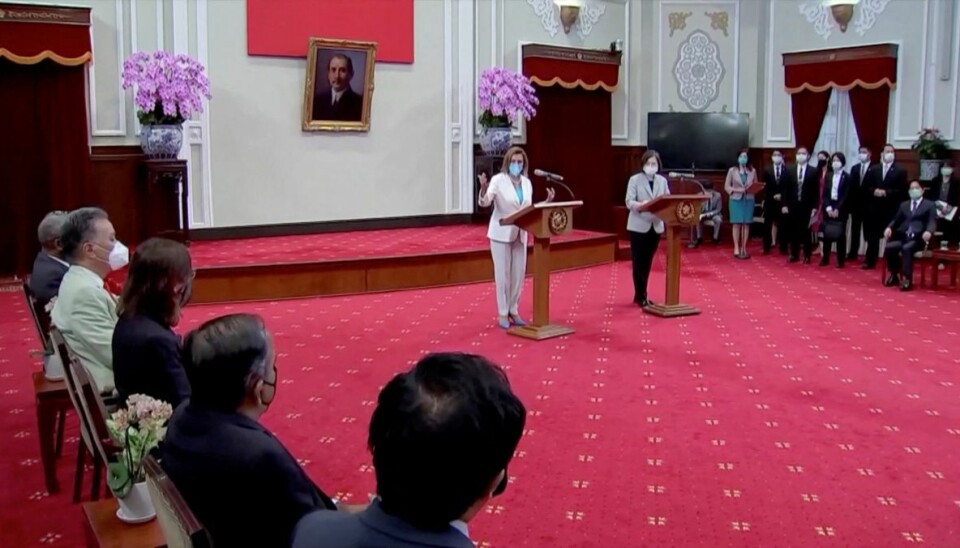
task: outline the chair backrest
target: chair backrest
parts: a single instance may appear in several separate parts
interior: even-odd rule
[[[100,394],[83,365],[75,355],[70,355],[69,365],[64,369],[69,369],[74,380],[79,398],[81,412],[89,429],[90,439],[92,443],[92,449],[105,465],[110,462],[105,443],[112,439],[106,424],[108,414],[102,398]]]
[[[148,490],[157,514],[158,520],[169,548],[208,548],[213,545],[210,537],[202,525],[196,518],[180,494],[176,487],[153,456],[148,456],[144,461],[144,468]]]
[[[77,384],[70,365],[71,359],[74,355],[68,344],[59,330],[54,325],[50,330],[51,337],[54,346],[62,364],[64,364],[64,378],[72,404],[77,415],[79,417],[81,437],[85,445],[92,454],[95,449],[90,431],[90,429],[81,404],[82,396],[77,388]]]
[[[50,355],[54,353],[54,349],[49,337],[51,325],[50,316],[44,308],[37,300],[29,284],[29,277],[22,282],[23,293],[25,297],[39,338],[40,338],[45,354]]]

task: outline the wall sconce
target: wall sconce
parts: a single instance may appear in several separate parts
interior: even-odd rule
[[[853,16],[854,12],[854,7],[861,0],[824,0],[823,5],[830,8],[834,19],[839,24],[841,32],[845,32],[849,23]]]
[[[571,28],[575,23],[578,17],[581,5],[581,0],[553,0],[559,10],[561,22],[565,33],[569,33]]]

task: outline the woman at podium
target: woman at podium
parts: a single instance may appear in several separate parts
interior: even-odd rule
[[[527,233],[514,225],[501,226],[500,220],[525,207],[532,205],[532,184],[527,175],[529,162],[525,151],[519,147],[511,147],[504,157],[500,172],[488,181],[485,172],[479,175],[480,188],[478,204],[483,207],[493,206],[487,234],[490,244],[494,270],[498,312],[498,326],[507,330],[511,325],[522,326],[527,324],[519,314],[518,305],[524,280],[527,256]],[[547,188],[547,202],[552,201],[554,194],[553,189]]]
[[[647,150],[641,158],[642,172],[634,175],[629,179],[626,196],[626,205],[629,211],[627,226],[630,240],[634,290],[634,303],[644,307],[652,304],[647,295],[647,284],[652,263],[660,240],[660,235],[665,231],[665,224],[657,216],[642,209],[647,203],[660,196],[669,195],[668,181],[658,173],[661,166],[659,154],[653,150]]]
[[[749,163],[747,151],[742,149],[738,156],[737,166],[729,168],[724,187],[729,196],[729,214],[733,232],[734,252],[734,257],[740,259],[748,259],[749,255],[746,250],[749,239],[749,229],[754,219],[755,201],[754,194],[748,192],[749,187],[758,181],[755,169]]]

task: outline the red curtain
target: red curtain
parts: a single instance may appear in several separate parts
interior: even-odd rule
[[[4,234],[0,248],[0,275],[23,274],[29,272],[38,247],[36,230],[39,222],[52,209],[69,209],[79,206],[80,195],[90,176],[90,163],[85,96],[85,66],[64,66],[47,60],[31,65],[22,65],[0,58],[0,119],[4,128],[0,133],[0,179],[3,183],[4,197],[0,202],[0,233]]]
[[[527,126],[527,150],[532,167],[564,175],[566,184],[574,191],[576,199],[583,200],[584,205],[574,212],[574,227],[602,231],[613,231],[613,217],[608,184],[613,175],[613,150],[611,140],[611,94],[601,89],[591,91],[580,88],[566,89],[560,86],[543,87],[535,85],[540,102],[537,115]],[[545,198],[545,181],[534,177],[534,200]],[[556,200],[561,201],[572,199],[564,188],[556,186]]]
[[[889,107],[889,87],[883,87],[872,89],[867,89],[860,87],[856,87],[849,90],[849,94],[854,120],[861,145],[866,146],[873,152],[875,158],[879,156],[879,152],[885,144],[887,139],[887,127]]]
[[[806,147],[809,151],[814,146],[819,135],[827,110],[831,91],[816,92],[804,90],[791,95],[791,102],[795,141],[797,147]]]

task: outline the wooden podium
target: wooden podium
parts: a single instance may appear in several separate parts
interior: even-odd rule
[[[582,205],[583,201],[569,201],[567,202],[541,202],[524,208],[501,220],[500,225],[516,225],[534,236],[534,312],[532,324],[524,326],[515,326],[507,330],[509,334],[536,340],[542,340],[574,333],[573,329],[566,326],[549,323],[550,273],[551,269],[550,252],[550,237],[566,234],[572,231],[573,223],[572,210]]]
[[[652,213],[665,222],[667,237],[667,263],[665,303],[652,305],[644,308],[645,312],[662,317],[673,317],[700,314],[700,310],[692,306],[679,303],[681,250],[680,241],[680,229],[698,224],[703,202],[709,198],[702,194],[687,194],[685,195],[667,195],[658,197],[645,204],[640,210]]]

